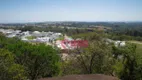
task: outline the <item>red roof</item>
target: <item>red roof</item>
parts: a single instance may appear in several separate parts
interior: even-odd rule
[[[63,45],[63,44],[68,45],[70,45],[70,47],[77,48],[78,47],[80,48],[84,47],[88,47],[88,41],[86,40],[72,40],[70,41],[66,40],[62,40],[61,44]],[[66,46],[64,46],[64,47],[65,47]]]

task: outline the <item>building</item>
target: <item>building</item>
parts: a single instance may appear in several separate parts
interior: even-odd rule
[[[61,49],[62,50],[70,50],[78,48],[84,48],[88,47],[88,41],[84,40],[74,40],[68,41],[70,40],[63,40],[61,41],[56,41],[56,43],[57,47]]]

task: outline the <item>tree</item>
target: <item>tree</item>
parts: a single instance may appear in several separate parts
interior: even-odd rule
[[[67,67],[68,71],[72,71],[73,73],[70,74],[96,74],[94,73],[102,74],[106,74],[111,75],[113,70],[112,63],[113,65],[113,58],[111,52],[111,46],[107,45],[104,43],[100,41],[95,41],[91,42],[91,43],[88,48],[86,48],[78,49],[71,53],[74,53],[74,57],[73,55],[70,60],[67,61],[65,65],[69,65],[69,67],[67,66],[65,67],[65,71]],[[70,72],[69,73],[67,72],[64,73],[69,74]],[[74,71],[73,70],[74,68]]]
[[[111,74],[111,66],[112,62],[111,47],[110,49],[109,45],[107,45],[104,43],[100,41],[96,41],[92,42],[88,48],[82,50],[78,50],[79,57],[78,55],[77,60],[80,65],[83,69],[83,72],[87,74],[98,73],[107,74]]]
[[[59,71],[59,56],[57,54],[56,50],[54,50],[51,46],[47,46],[43,44],[33,45],[28,43],[20,42],[20,41],[15,44],[8,44],[7,49],[14,53],[16,56],[16,62],[19,64],[24,66],[25,68],[26,73],[27,71],[27,75],[30,80],[36,80],[37,78],[46,77],[51,77],[57,75],[58,75]]]
[[[137,56],[136,51],[136,45],[132,44],[128,44],[124,47],[113,47],[113,53],[115,57],[116,60],[117,58],[117,60],[122,66],[122,68],[120,72],[119,70],[120,73],[119,74],[121,79],[124,80],[137,80],[138,79],[139,80],[140,78],[141,77],[138,78],[138,75],[141,74],[142,74],[142,73],[140,73],[138,74],[139,71],[138,70],[139,65],[138,67],[137,63],[137,58],[136,54]]]
[[[60,71],[60,62],[59,64],[60,59],[57,53],[57,51],[50,46],[46,46],[45,44],[37,44],[37,45],[25,42],[22,42],[22,41],[15,38],[10,38],[12,39],[7,38],[3,37],[5,38],[0,39],[1,48],[9,50],[11,53],[12,51],[12,55],[15,55],[14,60],[15,63],[23,66],[24,68],[24,70],[28,79],[33,80],[35,80],[42,77],[50,77],[58,75]],[[13,69],[15,68],[10,68]],[[18,67],[17,65],[16,67]]]
[[[48,46],[46,47],[45,45],[41,44],[42,45],[37,45],[30,49],[32,49],[32,52],[29,52],[29,55],[25,62],[25,63],[24,67],[25,65],[27,72],[28,70],[28,75],[31,80],[36,80],[37,78],[46,77],[51,77],[59,74],[60,70],[59,69],[59,57],[56,52],[52,47]]]
[[[25,80],[26,78],[25,74],[24,67],[20,65],[15,63],[14,60],[14,55],[8,51],[3,49],[0,49],[0,79],[3,80]]]

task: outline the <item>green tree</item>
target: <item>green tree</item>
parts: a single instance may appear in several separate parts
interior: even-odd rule
[[[34,45],[27,43],[22,42],[18,42],[15,44],[8,44],[8,46],[6,48],[12,52],[16,55],[16,62],[19,64],[24,66],[27,73],[28,78],[32,80],[34,80],[38,78],[45,77],[51,77],[57,75],[58,75],[59,71],[60,71],[59,68],[59,56],[57,54],[56,50],[51,47],[52,46],[47,46],[43,44]]]
[[[112,61],[111,49],[109,45],[107,45],[104,43],[100,41],[95,41],[91,42],[91,43],[88,48],[82,50],[78,50],[78,52],[76,52],[80,55],[77,57],[77,60],[81,67],[83,71],[83,73],[89,74],[98,73],[107,74],[111,74],[112,70],[111,67],[112,63],[113,59]]]
[[[53,47],[44,45],[45,44],[33,44],[25,42],[23,42],[16,38],[11,38],[11,39],[3,37],[2,36],[0,40],[1,48],[3,48],[9,50],[14,55],[15,55],[14,59],[15,63],[23,66],[26,74],[27,78],[31,80],[34,80],[38,78],[46,77],[50,77],[58,75],[60,71],[60,62],[59,64],[60,59],[57,52]],[[10,68],[13,69],[15,68]]]
[[[38,45],[37,45],[30,49],[32,49],[31,53],[30,51],[27,59],[26,59],[25,63],[24,67],[25,65],[27,72],[28,70],[28,75],[31,80],[34,80],[38,78],[45,77],[50,77],[58,75],[60,71],[59,68],[60,64],[59,66],[59,57],[56,52],[52,47],[43,45],[44,44]]]
[[[132,44],[128,44],[124,47],[113,47],[113,53],[115,57],[113,58],[117,59],[117,60],[121,65],[121,69],[118,69],[122,71],[115,71],[117,72],[121,72],[119,73],[118,73],[121,79],[126,80],[140,80],[140,77],[137,76],[140,74],[142,74],[142,73],[137,73],[139,72],[138,69],[140,66],[137,65],[137,58],[136,49],[136,45]],[[118,67],[120,67],[119,65]]]
[[[112,75],[113,71],[113,66],[112,68],[113,62],[113,58],[111,52],[111,46],[107,45],[101,41],[94,41],[92,42],[91,42],[88,48],[86,48],[78,49],[72,52],[72,55],[74,52],[74,55],[69,58],[72,58],[65,62],[67,63],[63,65],[65,65],[63,71],[66,71],[62,73],[71,74],[96,74],[94,73],[105,74]],[[67,72],[68,71],[70,72]]]
[[[15,63],[14,60],[14,55],[8,51],[3,49],[0,49],[0,79],[3,80],[25,80],[26,79],[25,74],[24,67],[20,65]]]

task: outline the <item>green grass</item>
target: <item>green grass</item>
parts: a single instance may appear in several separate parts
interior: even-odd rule
[[[80,38],[82,39],[87,38],[97,38],[101,36],[101,37],[105,35],[102,35],[102,32],[90,32],[86,33],[82,33],[75,35],[70,36],[75,39]]]
[[[128,41],[128,42],[137,44],[141,44],[142,46],[142,42],[140,41]]]
[[[142,44],[137,44],[137,48],[136,51],[137,55],[137,59],[138,65],[142,65]]]
[[[142,55],[142,44],[137,44],[136,54],[137,53]]]
[[[138,41],[129,41],[127,42],[133,43],[137,45],[136,53],[139,54],[141,54],[142,56],[142,42]]]
[[[30,40],[37,38],[34,36],[27,36],[26,38]]]
[[[138,64],[142,64],[141,61],[142,63],[142,42],[136,41],[130,41],[128,42],[133,43],[137,45],[136,52],[137,56],[137,60]]]
[[[64,40],[64,37],[61,37],[56,40]]]
[[[142,56],[142,42],[138,41],[128,41],[128,42],[136,44],[137,48],[136,47],[136,52],[137,54],[141,54]]]

